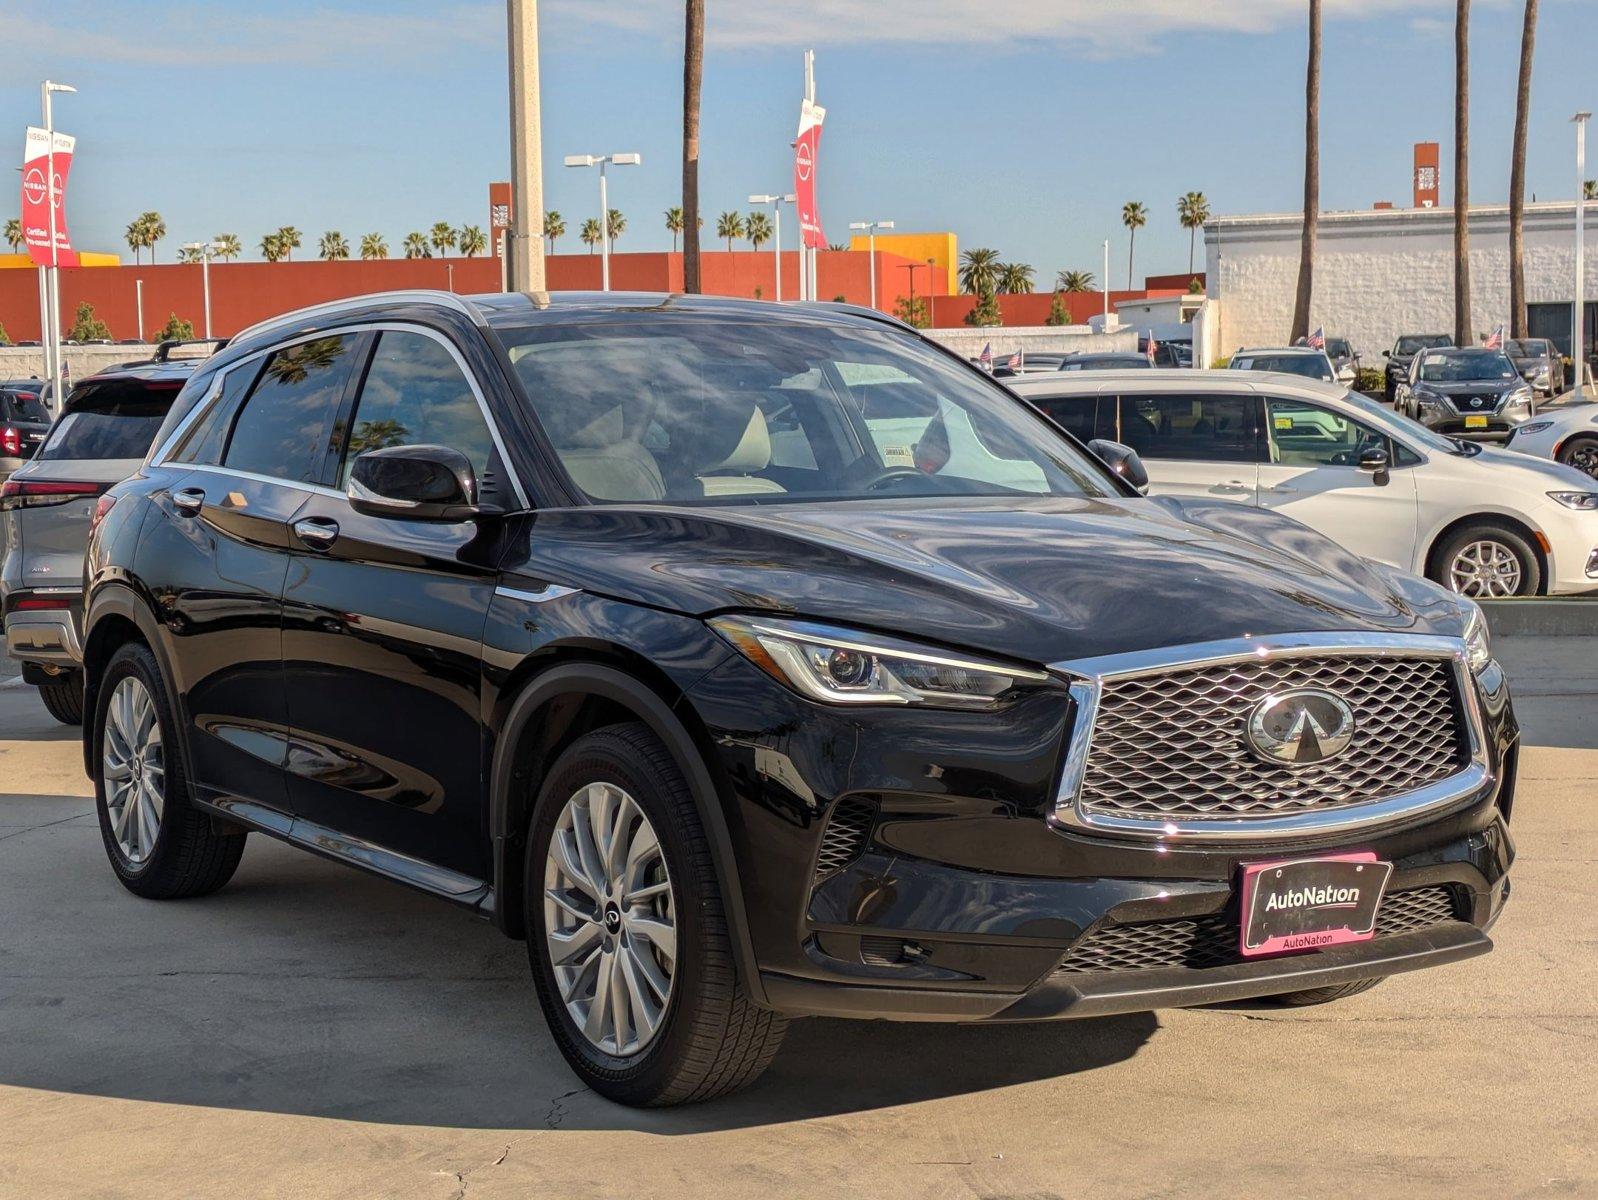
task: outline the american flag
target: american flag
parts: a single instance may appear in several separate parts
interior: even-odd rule
[[[1307,339],[1306,343],[1309,348],[1321,350],[1325,349],[1326,341],[1324,327],[1318,327]]]
[[[978,362],[985,369],[991,370],[993,359],[991,348],[991,343],[987,343],[978,358]]]
[[[1019,371],[1023,363],[1023,355],[1021,351],[1017,349],[1009,358],[1006,364],[1008,368],[1013,371]]]
[[[1155,360],[1156,356],[1157,343],[1151,329],[1148,334],[1146,342],[1146,354],[1148,359],[1152,364]]]
[[[1502,349],[1503,339],[1503,326],[1499,325],[1485,340],[1483,344],[1484,348],[1496,350]]]

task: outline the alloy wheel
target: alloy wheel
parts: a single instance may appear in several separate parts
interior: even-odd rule
[[[595,1048],[620,1058],[641,1052],[660,1030],[670,1002],[677,960],[676,906],[671,878],[657,834],[641,807],[625,790],[611,783],[594,782],[569,797],[551,833],[544,875],[544,922],[547,950],[562,1002],[575,1025]]]
[[[1466,543],[1458,550],[1450,566],[1450,580],[1455,591],[1466,596],[1491,598],[1508,597],[1518,594],[1522,580],[1522,567],[1519,559],[1511,548],[1496,540],[1482,539]]]
[[[103,741],[102,768],[107,812],[113,837],[126,860],[135,866],[146,862],[154,849],[164,812],[165,793],[164,747],[153,698],[143,682],[130,674],[119,681],[108,703]]]
[[[1584,439],[1572,447],[1565,459],[1566,464],[1598,480],[1598,441]]]

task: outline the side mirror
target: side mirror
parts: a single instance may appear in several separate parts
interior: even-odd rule
[[[1387,350],[1383,350],[1381,353],[1383,358],[1391,358],[1391,351]]]
[[[381,448],[365,452],[354,459],[346,494],[354,511],[376,517],[424,521],[452,522],[467,520],[479,514],[477,481],[470,460],[455,448],[437,445],[413,445]]]
[[[1149,476],[1137,453],[1130,447],[1118,442],[1107,439],[1094,439],[1088,442],[1088,447],[1109,469],[1128,483],[1141,494],[1147,494]]]
[[[1359,470],[1373,472],[1373,483],[1377,486],[1384,486],[1390,481],[1390,460],[1386,450],[1377,446],[1367,446],[1360,451],[1357,465]]]

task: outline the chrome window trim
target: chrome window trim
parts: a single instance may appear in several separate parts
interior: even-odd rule
[[[515,496],[523,511],[531,508],[530,502],[487,403],[479,381],[453,342],[443,334],[425,326],[399,320],[374,320],[331,330],[315,331],[273,343],[235,361],[218,371],[209,392],[179,424],[147,462],[154,466],[168,465],[197,469],[208,466],[228,471],[241,477],[282,483],[344,498],[346,493],[316,485],[227,468],[219,464],[170,463],[169,456],[193,424],[216,404],[231,373],[271,353],[322,337],[369,332],[399,332],[420,334],[434,340],[445,348],[468,383]]]
[[[228,478],[242,479],[271,484],[310,494],[316,494],[345,500],[344,493],[317,484],[271,476],[213,464],[199,464],[177,463],[176,467],[192,471],[197,471]]]
[[[1471,800],[1492,782],[1481,702],[1468,665],[1464,639],[1429,635],[1362,633],[1296,633],[1244,638],[1154,649],[1050,664],[1050,670],[1067,680],[1074,710],[1070,742],[1049,822],[1064,831],[1127,839],[1167,841],[1174,845],[1267,840],[1360,831],[1442,810]],[[1331,654],[1434,658],[1451,661],[1464,714],[1469,760],[1464,769],[1442,781],[1377,801],[1320,812],[1310,811],[1277,817],[1200,820],[1145,820],[1084,811],[1079,803],[1102,691],[1107,682],[1236,662],[1285,659]]]

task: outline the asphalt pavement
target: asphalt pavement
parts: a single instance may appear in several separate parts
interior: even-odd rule
[[[1598,1196],[1598,803],[1598,654],[1587,639],[1517,638],[1498,642],[1514,680],[1527,743],[1513,828],[1519,845],[1514,894],[1488,957],[1399,978],[1341,1004],[1298,1011],[1246,1005],[1027,1027],[930,1026],[814,1020],[796,1023],[773,1069],[748,1093],[706,1106],[648,1113],[614,1106],[582,1088],[561,1061],[537,1013],[522,947],[446,905],[254,836],[235,881],[213,898],[179,903],[142,902],[119,888],[106,865],[74,731],[53,723],[29,688],[0,676],[0,1196],[9,1197],[669,1197],[929,1197],[1544,1196]]]

